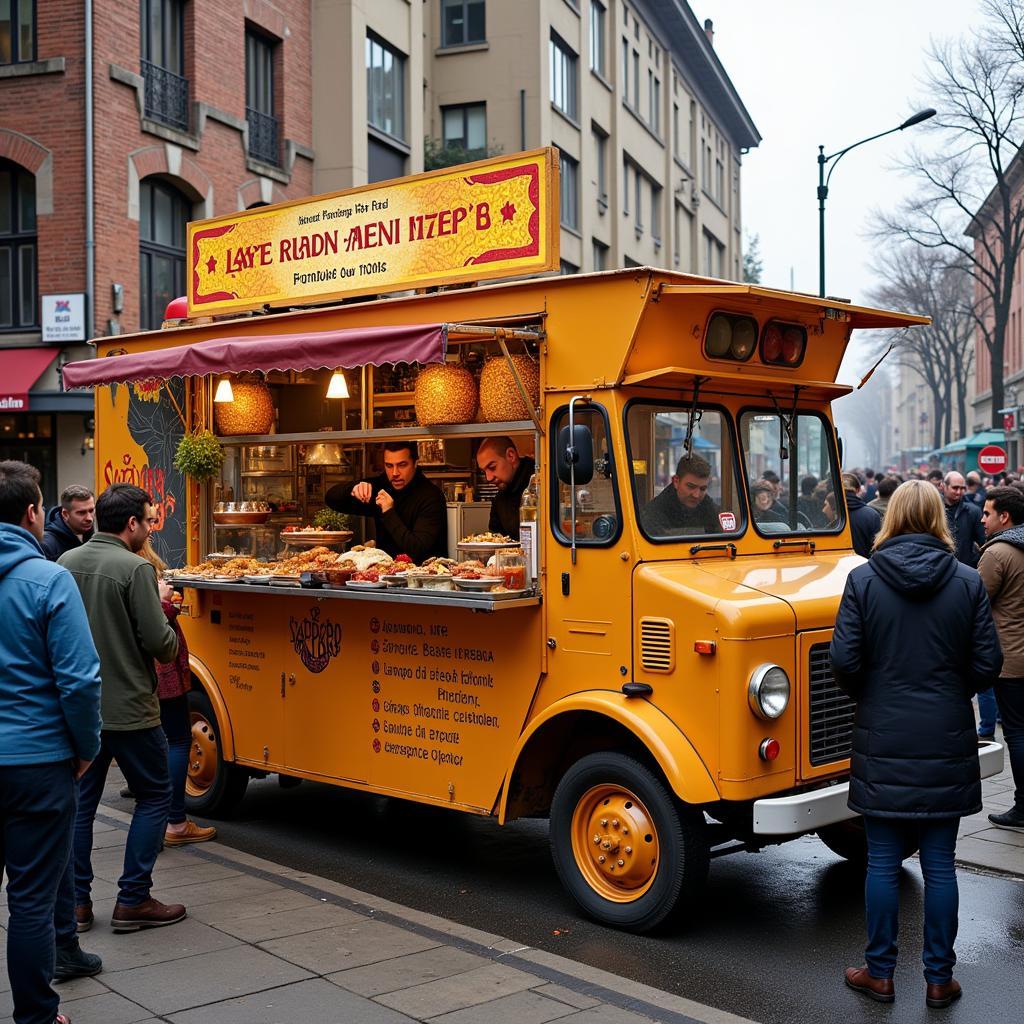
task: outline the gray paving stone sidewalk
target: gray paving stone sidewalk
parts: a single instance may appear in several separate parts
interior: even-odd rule
[[[957,863],[1000,873],[1024,877],[1024,833],[993,826],[988,820],[988,814],[1002,812],[1014,805],[1014,784],[1010,771],[1009,760],[1004,751],[1004,771],[1000,774],[982,781],[983,809],[981,813],[961,819],[957,849]],[[1004,744],[1001,728],[997,726],[996,739]]]
[[[95,834],[93,899],[96,924],[83,937],[83,947],[104,957],[104,970],[98,977],[61,984],[62,1008],[76,1024],[410,1024],[540,1024],[553,1020],[582,1024],[749,1024],[744,1019],[553,955],[361,892],[320,877],[293,871],[215,843],[163,851],[154,874],[154,895],[188,906],[188,919],[171,927],[125,935],[114,934],[109,928],[129,816],[103,806]],[[6,962],[0,972],[0,1024],[12,1021]]]

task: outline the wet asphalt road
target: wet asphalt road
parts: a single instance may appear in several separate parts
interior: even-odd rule
[[[842,969],[862,962],[863,932],[862,878],[812,837],[755,855],[742,853],[713,860],[704,899],[665,934],[640,937],[611,930],[582,918],[557,881],[548,851],[546,821],[517,821],[502,829],[492,820],[305,783],[291,790],[282,790],[273,778],[251,784],[235,821],[217,823],[221,842],[288,867],[314,873],[362,890],[603,969],[766,1024],[857,1022],[972,1024],[1020,1024],[1024,1019],[1024,882],[962,870],[959,874],[961,906],[957,977],[964,986],[965,998],[946,1011],[927,1010],[920,964],[922,882],[916,862],[908,862],[902,892],[903,943],[896,979],[898,999],[892,1007],[871,1003],[842,987]],[[130,812],[132,806],[110,785],[104,801]]]

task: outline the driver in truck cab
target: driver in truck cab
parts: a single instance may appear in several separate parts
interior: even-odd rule
[[[685,532],[710,534],[724,532],[719,520],[719,508],[707,493],[711,475],[711,466],[706,460],[695,454],[681,457],[677,465],[675,474],[664,490],[645,506],[641,513],[645,529],[652,536],[672,536]]]

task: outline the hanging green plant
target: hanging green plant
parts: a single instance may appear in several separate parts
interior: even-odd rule
[[[217,475],[224,461],[224,453],[217,439],[210,430],[201,430],[183,435],[178,445],[174,461],[175,467],[184,474],[198,482],[206,481]]]

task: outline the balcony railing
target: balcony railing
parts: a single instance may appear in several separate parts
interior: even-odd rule
[[[274,117],[247,106],[246,113],[249,132],[248,153],[253,158],[275,166],[280,166],[279,143],[279,121]]]
[[[189,86],[188,79],[160,66],[141,59],[141,68],[145,84],[144,98],[145,96],[144,110],[145,116],[183,131],[189,131]]]

